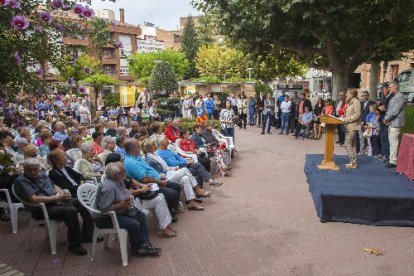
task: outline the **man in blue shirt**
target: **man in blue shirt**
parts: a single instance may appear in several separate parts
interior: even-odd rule
[[[210,93],[207,97],[207,99],[205,101],[206,114],[207,114],[209,120],[213,118],[214,106],[214,100],[212,99]]]
[[[168,181],[166,179],[162,179],[159,173],[147,163],[144,159],[139,156],[141,149],[139,144],[136,139],[130,138],[125,141],[125,147],[126,155],[124,161],[124,167],[128,178],[130,178],[142,183],[154,183],[158,184],[160,193],[164,195],[170,211],[173,221],[178,221],[174,211],[178,209],[179,199],[181,192],[181,188],[179,184]]]
[[[192,160],[187,160],[175,153],[168,149],[169,141],[165,139],[161,141],[159,148],[155,153],[162,158],[166,162],[169,167],[187,167],[196,179],[199,186],[203,189],[203,181],[207,182],[210,186],[217,187],[222,185],[222,183],[213,180],[210,175],[204,167],[199,163],[193,163]]]

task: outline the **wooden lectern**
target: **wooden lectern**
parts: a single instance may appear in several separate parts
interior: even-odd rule
[[[325,148],[324,159],[320,165],[317,167],[321,170],[339,170],[339,168],[335,163],[333,160],[334,144],[335,129],[336,125],[342,124],[345,123],[341,120],[332,116],[321,115],[321,122],[326,124],[325,130],[326,128]]]

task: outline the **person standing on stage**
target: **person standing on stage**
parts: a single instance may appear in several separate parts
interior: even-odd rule
[[[346,104],[345,115],[343,119],[345,126],[345,147],[347,151],[348,155],[351,161],[344,166],[348,169],[356,169],[358,166],[356,156],[356,137],[361,126],[361,105],[357,97],[358,93],[356,89],[352,88],[353,89],[348,89],[346,96]]]
[[[389,86],[390,92],[393,96],[389,103],[388,109],[387,109],[384,120],[384,124],[388,126],[388,136],[390,148],[390,152],[389,161],[385,164],[386,168],[392,168],[396,167],[399,142],[399,137],[401,130],[401,128],[405,126],[405,113],[406,99],[404,95],[399,91],[399,85],[397,81],[392,81]]]

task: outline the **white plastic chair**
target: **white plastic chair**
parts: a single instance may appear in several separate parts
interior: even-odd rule
[[[229,152],[229,161],[231,164],[231,157],[234,151],[235,153],[236,151],[234,142],[233,137],[224,136],[221,132],[216,129],[212,129],[212,132],[213,134],[216,138],[218,140],[225,143],[227,148]]]
[[[3,209],[8,209],[10,213],[10,217],[12,226],[12,233],[17,233],[18,227],[18,211],[19,209],[24,207],[25,206],[21,203],[13,203],[10,196],[8,189],[0,189],[0,192],[4,193],[6,197],[6,201],[2,201],[0,198],[0,207],[5,208]]]
[[[94,208],[94,204],[96,196],[97,190],[97,186],[90,184],[84,184],[79,186],[77,193],[78,199],[81,204],[93,215],[108,215],[112,222],[113,228],[98,228],[95,224],[94,226],[93,241],[91,257],[91,262],[93,262],[97,240],[98,236],[106,235],[104,242],[105,248],[107,248],[109,239],[108,234],[117,234],[120,246],[123,267],[128,265],[128,253],[127,251],[128,233],[126,230],[120,228],[118,222],[116,214],[113,210],[107,213],[102,213]]]
[[[42,210],[43,215],[44,219],[42,220],[36,220],[31,217],[29,233],[29,247],[31,250],[32,236],[32,231],[35,225],[36,226],[42,225],[46,224],[47,226],[50,245],[51,253],[53,255],[55,255],[57,251],[57,245],[56,247],[57,239],[57,226],[59,221],[54,220],[50,220],[48,214],[46,207],[47,206],[43,203],[35,204],[29,203],[20,198],[16,193],[14,188],[14,184],[12,187],[12,191],[16,198],[25,205],[29,206],[38,207]]]
[[[169,144],[168,149],[169,149],[173,152],[181,156],[182,156],[187,159],[192,159],[194,163],[198,163],[197,155],[192,153],[189,153],[182,150],[175,144],[171,144],[173,143]]]

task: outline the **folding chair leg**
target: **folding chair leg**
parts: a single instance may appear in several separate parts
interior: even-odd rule
[[[18,223],[18,208],[15,208],[13,205],[10,209],[11,221],[12,227],[12,231],[13,233],[17,233]]]
[[[92,248],[91,257],[91,262],[93,262],[94,257],[96,248],[97,240],[97,233],[98,232],[94,231],[93,236]],[[106,243],[106,238],[105,241]]]
[[[55,222],[49,221],[48,229],[49,235],[50,247],[52,256],[53,255],[55,255],[57,250],[56,251],[57,247],[56,245],[57,243],[57,225]]]
[[[119,239],[120,251],[121,249],[122,264],[123,266],[127,266],[128,264],[128,260],[127,239],[127,234],[124,232],[120,233],[119,233],[118,237]]]

